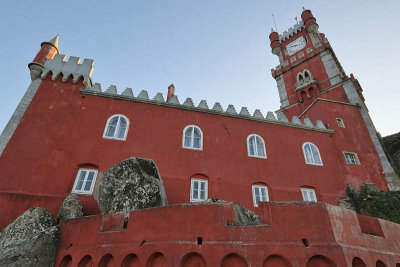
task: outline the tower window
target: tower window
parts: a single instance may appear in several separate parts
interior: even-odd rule
[[[309,142],[307,142],[303,144],[303,151],[306,163],[309,164],[314,165],[316,165],[323,166],[320,154],[318,148],[313,144]]]
[[[185,148],[189,149],[202,150],[203,146],[203,136],[202,132],[200,128],[194,125],[189,125],[184,128],[183,132],[183,136],[182,147]]]
[[[307,202],[317,202],[317,200],[316,196],[315,191],[314,189],[306,188],[301,188],[302,196],[303,196],[303,200]]]
[[[258,203],[261,202],[265,202],[269,201],[268,188],[267,186],[263,185],[252,185],[253,201],[254,207],[258,207]]]
[[[207,200],[208,196],[208,181],[206,180],[196,179],[192,178],[191,180],[191,184],[190,201],[192,202],[196,202],[203,201]]]
[[[85,169],[81,168],[78,172],[72,191],[72,193],[85,194],[92,194],[97,175],[97,170],[91,169]]]
[[[260,136],[255,134],[252,134],[247,137],[248,155],[250,157],[267,158],[265,150],[265,145],[264,141]]]
[[[345,126],[343,121],[344,120],[340,118],[336,118],[337,123],[340,128],[345,128]]]
[[[129,120],[123,115],[117,114],[112,116],[107,120],[107,121],[103,136],[103,138],[119,140],[126,140],[128,130],[129,126]]]
[[[349,164],[360,165],[360,162],[356,153],[350,152],[344,152],[345,160],[346,158],[346,163]]]

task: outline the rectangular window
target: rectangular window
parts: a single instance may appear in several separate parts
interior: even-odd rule
[[[253,198],[253,203],[255,207],[258,207],[258,203],[261,202],[265,202],[269,201],[268,188],[267,186],[255,185],[252,186]]]
[[[208,181],[206,180],[195,179],[191,179],[191,187],[190,200],[191,202],[195,202],[204,201],[208,199]]]
[[[345,126],[343,121],[344,120],[340,118],[336,118],[337,123],[340,128],[345,128]]]
[[[92,194],[92,193],[97,175],[97,170],[91,169],[79,169],[72,191],[72,193],[83,194]]]
[[[360,165],[360,162],[356,153],[348,152],[344,152],[345,160],[346,158],[346,163],[349,164]]]
[[[301,188],[302,196],[303,196],[303,200],[307,202],[317,202],[316,193],[315,195],[315,190],[313,189],[305,188]]]

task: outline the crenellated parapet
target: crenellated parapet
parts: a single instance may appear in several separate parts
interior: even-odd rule
[[[82,63],[80,63],[80,58],[72,56],[69,57],[68,61],[65,60],[67,56],[60,54],[56,54],[53,59],[49,59],[45,62],[44,67],[41,76],[42,79],[46,78],[49,73],[51,73],[53,81],[57,79],[62,74],[62,81],[65,82],[72,76],[73,80],[73,83],[75,83],[81,78],[83,79],[83,83],[87,86],[89,85],[90,78],[93,71],[94,60],[88,59],[84,59]]]
[[[167,101],[162,93],[158,92],[155,96],[151,98],[146,90],[141,90],[137,96],[135,96],[131,88],[127,88],[120,94],[119,94],[115,85],[111,85],[104,91],[102,91],[100,83],[96,83],[92,86],[87,86],[87,88],[80,91],[84,94],[113,98],[150,104],[167,106],[200,112],[213,113],[211,114],[261,121],[268,123],[277,124],[293,127],[328,132],[332,132],[332,130],[328,129],[321,120],[317,120],[314,125],[309,118],[305,118],[302,122],[296,115],[290,120],[281,112],[277,112],[276,115],[270,110],[265,117],[259,109],[257,109],[251,114],[246,106],[239,109],[236,109],[234,105],[230,104],[225,110],[218,101],[211,107],[206,100],[201,100],[196,106],[191,97],[186,98],[186,100],[181,103],[177,95],[174,95]]]
[[[298,21],[295,25],[291,27],[286,31],[283,32],[283,34],[279,34],[279,41],[282,42],[288,39],[301,31],[301,30],[306,28],[303,20]]]

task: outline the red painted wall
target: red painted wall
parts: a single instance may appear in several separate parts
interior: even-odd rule
[[[99,231],[104,223],[109,226],[109,220],[101,216],[96,216],[65,221],[61,224],[62,234],[61,246],[56,258],[56,266],[66,257],[71,256],[72,266],[76,266],[86,255],[90,255],[95,266],[107,255],[112,255],[116,267],[127,258],[136,261],[137,266],[158,266],[147,263],[156,261],[164,262],[167,266],[182,266],[189,256],[199,266],[326,266],[317,264],[331,263],[336,264],[330,266],[349,266],[355,256],[370,264],[380,260],[388,266],[393,266],[400,261],[400,246],[397,241],[400,237],[400,226],[396,224],[374,218],[378,223],[384,234],[383,238],[362,233],[356,214],[352,211],[320,203],[306,203],[302,202],[284,203],[269,202],[262,205],[264,213],[268,214],[267,224],[256,226],[235,226],[230,224],[234,219],[233,204],[174,205],[165,207],[141,210],[132,212],[126,229],[121,228],[122,217],[117,213],[105,216],[116,216],[114,228],[109,231]],[[266,265],[272,262],[281,265]],[[202,244],[197,242],[201,236]]]
[[[383,175],[379,173],[379,162],[368,136],[358,133],[361,126],[359,112],[353,107],[339,111],[335,106],[320,102],[311,116],[312,120],[329,118],[333,121],[338,111],[349,127],[343,130],[349,135],[343,134],[338,128],[333,134],[211,114],[161,106],[81,94],[79,90],[84,88],[83,83],[72,84],[71,79],[64,84],[60,77],[54,82],[48,76],[43,82],[0,159],[0,167],[3,177],[14,177],[2,181],[0,188],[3,192],[56,198],[54,203],[47,205],[56,216],[57,207],[72,189],[78,169],[83,164],[96,164],[102,172],[128,157],[141,157],[155,160],[165,184],[169,204],[190,202],[190,179],[196,175],[209,180],[209,197],[233,201],[253,210],[251,184],[262,183],[268,185],[270,201],[302,201],[300,187],[306,186],[315,188],[318,201],[334,204],[343,197],[346,183],[376,182],[381,189],[387,189]],[[106,121],[112,114],[123,114],[131,121],[126,141],[111,140],[102,138]],[[191,123],[203,129],[203,151],[182,149],[182,130]],[[266,143],[267,159],[248,157],[246,139],[249,134],[259,134]],[[302,147],[303,142],[312,142],[318,147],[322,158],[323,166],[309,165],[305,163]],[[349,166],[345,163],[342,149],[359,153],[362,166]],[[0,219],[2,228],[29,207],[21,201],[10,217]],[[92,197],[83,197],[86,214],[96,214],[98,210],[96,202]],[[377,167],[372,170],[366,167],[371,166]],[[332,109],[333,117],[327,112]],[[348,138],[355,135],[358,139]]]

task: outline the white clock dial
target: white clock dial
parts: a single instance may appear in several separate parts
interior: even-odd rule
[[[288,55],[292,55],[298,51],[305,47],[306,43],[306,42],[303,36],[301,36],[287,45],[286,48]]]

